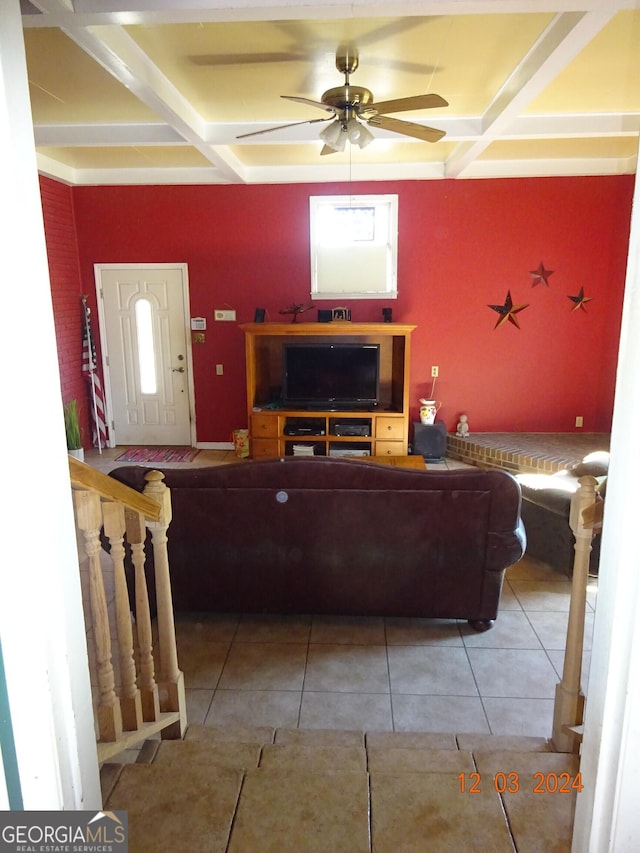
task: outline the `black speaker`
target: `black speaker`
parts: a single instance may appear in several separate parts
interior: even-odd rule
[[[331,322],[333,315],[333,310],[326,310],[318,309],[318,322]]]
[[[255,308],[254,323],[264,323],[266,310],[262,308]]]
[[[382,310],[383,318],[383,322],[387,323],[391,323],[392,321],[392,309],[390,308],[383,308]]]
[[[447,436],[446,426],[444,422],[437,421],[433,424],[423,424],[419,422],[414,423],[414,432],[413,451],[414,455],[422,455],[426,460],[439,461],[443,460],[446,454]]]

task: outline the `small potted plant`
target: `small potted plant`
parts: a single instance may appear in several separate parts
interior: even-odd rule
[[[70,455],[82,461],[84,458],[84,451],[82,446],[81,433],[76,400],[72,398],[64,407],[64,417],[67,447]]]

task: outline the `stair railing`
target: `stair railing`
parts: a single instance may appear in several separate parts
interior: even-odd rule
[[[602,525],[604,503],[596,490],[598,483],[593,476],[584,476],[579,479],[579,489],[572,495],[569,523],[575,538],[572,584],[562,680],[556,685],[552,737],[555,748],[561,752],[579,753],[581,740],[585,698],[581,686],[581,677],[589,563],[593,537]]]
[[[97,689],[94,697],[98,758],[102,762],[158,733],[164,738],[182,738],[187,725],[184,679],[178,664],[167,546],[167,529],[171,520],[171,500],[161,472],[150,470],[146,477],[147,484],[142,494],[71,457],[69,463],[81,563],[88,562],[90,622],[97,673]],[[153,653],[151,610],[146,580],[144,545],[148,528],[151,532],[155,575],[160,670],[157,680]],[[135,579],[135,620],[131,611],[125,568],[125,539],[130,547]],[[113,573],[115,624],[112,632],[103,571],[104,559]],[[101,531],[109,544],[109,556],[102,547]],[[116,680],[114,659],[119,675]]]

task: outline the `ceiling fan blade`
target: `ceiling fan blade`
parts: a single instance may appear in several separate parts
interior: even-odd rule
[[[394,113],[404,111],[428,109],[448,106],[448,102],[438,94],[426,94],[374,103],[368,106],[366,111],[374,111],[379,114],[383,114]]]
[[[325,117],[316,119],[292,123],[284,124],[261,130],[247,133],[236,136],[236,139],[240,139],[265,134],[279,130],[300,125],[324,122],[331,120],[331,117],[323,118]]]
[[[383,129],[409,136],[428,142],[436,142],[445,136],[445,131],[439,130],[403,120],[380,115],[375,115],[366,122],[374,127],[379,127]]]
[[[291,96],[281,95],[280,97],[285,99],[294,101],[310,105],[335,114],[335,109],[331,106],[325,104],[321,102],[300,96]]]

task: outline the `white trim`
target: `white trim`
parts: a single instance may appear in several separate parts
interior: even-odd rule
[[[640,457],[635,431],[628,426],[640,420],[640,395],[637,378],[640,373],[640,340],[636,332],[640,322],[640,183],[636,181],[629,248],[627,276],[623,312],[605,513],[601,547],[598,597],[595,617],[592,655],[587,697],[581,767],[585,789],[577,798],[572,853],[634,853],[640,849],[640,822],[637,815],[640,798],[640,643],[640,562],[637,538],[637,485],[640,478]]]
[[[105,400],[105,415],[109,434],[108,447],[116,447],[116,437],[113,425],[113,406],[106,334],[106,327],[102,294],[102,270],[144,269],[157,270],[176,269],[181,272],[183,295],[185,340],[187,364],[187,381],[190,424],[190,445],[196,447],[195,390],[193,376],[193,358],[190,319],[191,321],[187,263],[153,263],[114,263],[94,264],[94,271],[99,324],[99,335],[101,350]]]

